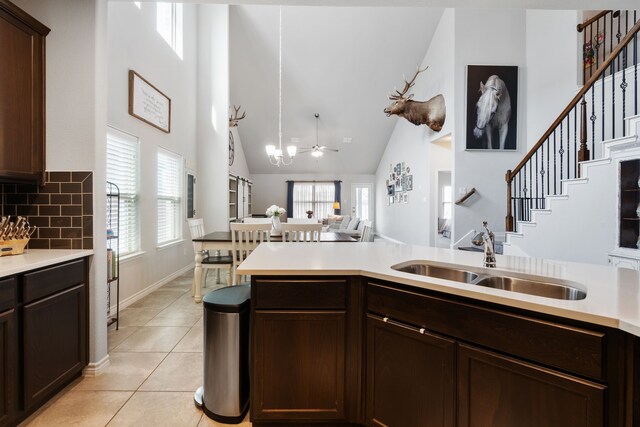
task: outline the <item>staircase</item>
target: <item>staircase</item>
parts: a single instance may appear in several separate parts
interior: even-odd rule
[[[607,254],[616,248],[618,225],[618,170],[620,160],[627,158],[640,158],[640,124],[638,68],[640,22],[635,13],[604,11],[578,27],[578,31],[584,31],[585,52],[588,40],[601,41],[607,36],[592,39],[594,32],[597,36],[603,28],[618,31],[616,45],[611,41],[608,49],[602,44],[596,48],[589,71],[584,73],[585,84],[554,122],[518,165],[506,173],[507,191],[506,239],[503,253],[602,264],[607,264]],[[627,33],[622,38],[620,31]]]

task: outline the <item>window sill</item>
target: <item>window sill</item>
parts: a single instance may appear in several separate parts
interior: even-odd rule
[[[145,251],[137,251],[132,253],[131,253],[121,257],[120,259],[120,263],[126,263],[142,257],[147,252]]]
[[[185,240],[184,239],[180,239],[178,240],[177,240],[162,244],[157,246],[156,249],[158,251],[170,248],[181,244],[185,242]]]

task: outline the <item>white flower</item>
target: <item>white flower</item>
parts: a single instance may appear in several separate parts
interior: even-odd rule
[[[286,210],[276,205],[272,205],[266,210],[266,214],[269,218],[274,216],[278,217],[285,214]]]

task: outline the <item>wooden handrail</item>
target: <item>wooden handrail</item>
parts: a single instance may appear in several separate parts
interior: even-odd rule
[[[640,19],[635,24],[620,42],[614,49],[606,60],[599,67],[596,71],[578,92],[538,141],[531,149],[523,159],[512,171],[507,173],[506,178],[507,183],[510,184],[515,176],[533,156],[535,153],[571,111],[582,99],[595,83],[604,73],[609,66],[617,57],[626,45],[632,41],[634,34],[640,32]]]
[[[618,12],[618,15],[620,11],[606,10],[604,10],[597,14],[591,18],[580,24],[577,24],[577,30],[578,32],[582,32],[587,26],[596,21],[602,17],[610,13],[614,13]],[[616,15],[613,16],[616,17]]]

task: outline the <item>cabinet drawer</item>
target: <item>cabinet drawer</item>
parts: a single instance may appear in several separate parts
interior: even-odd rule
[[[10,309],[14,307],[16,302],[16,278],[12,276],[12,278],[0,280],[0,312]]]
[[[343,279],[323,279],[315,280],[311,279],[291,280],[275,280],[255,279],[252,296],[254,307],[258,309],[346,309],[346,289],[347,281]]]
[[[605,337],[604,333],[538,319],[518,314],[447,300],[439,297],[420,294],[376,284],[371,283],[367,284],[367,311],[408,323],[507,353],[525,358],[599,380],[604,380],[604,365]]]
[[[82,258],[81,260],[76,261],[36,271],[32,273],[28,273],[24,275],[23,290],[23,300],[25,304],[35,300],[55,293],[85,282],[85,262]]]

